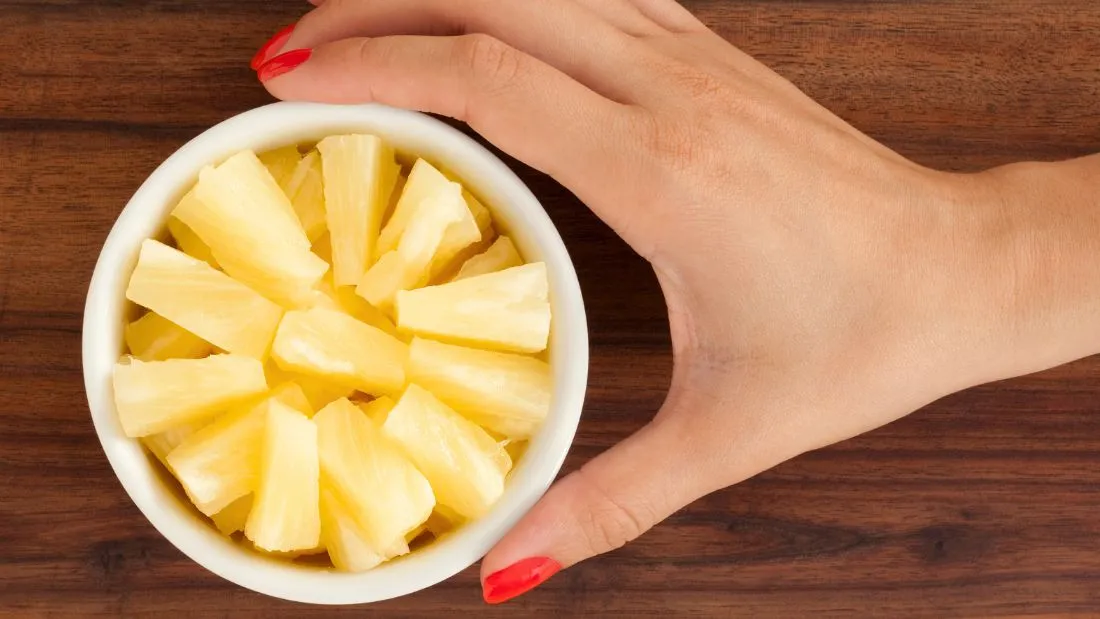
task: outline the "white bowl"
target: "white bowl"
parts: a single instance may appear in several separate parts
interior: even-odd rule
[[[494,155],[460,132],[426,115],[377,105],[344,106],[298,103],[277,103],[244,113],[213,127],[185,145],[161,165],[138,190],[118,218],[103,247],[92,278],[85,308],[82,346],[84,378],[92,419],[104,450],[123,487],[154,527],[187,556],[224,579],[264,594],[293,601],[323,604],[348,604],[372,602],[409,594],[447,579],[478,561],[540,498],[557,475],[574,437],[586,388],[589,352],[586,319],[578,279],[564,244],[544,209],[517,176]],[[418,155],[448,168],[492,208],[495,219],[503,223],[530,260],[543,260],[548,267],[554,323],[550,348],[555,388],[549,417],[510,476],[503,496],[489,514],[438,542],[365,573],[353,574],[266,558],[223,537],[172,488],[136,440],[125,437],[116,414],[111,385],[112,366],[123,352],[123,330],[127,304],[123,294],[142,240],[160,233],[171,208],[205,165],[218,162],[243,149],[264,150],[288,144],[316,141],[327,135],[352,132],[375,133],[406,154]]]

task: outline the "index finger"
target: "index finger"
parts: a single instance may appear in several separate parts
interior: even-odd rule
[[[279,99],[340,103],[375,102],[443,115],[461,120],[504,151],[561,182],[589,204],[603,203],[605,179],[622,172],[629,117],[624,106],[602,97],[561,72],[486,35],[469,35],[454,37],[410,36],[346,39],[307,50],[289,51],[301,65],[273,76],[281,61],[277,56],[259,74],[268,90]]]

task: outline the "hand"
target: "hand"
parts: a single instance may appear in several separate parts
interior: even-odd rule
[[[973,176],[949,175],[917,166],[854,129],[774,73],[719,38],[672,0],[362,0],[327,0],[261,56],[260,78],[278,98],[342,103],[373,101],[462,119],[503,150],[550,175],[571,190],[654,266],[666,298],[675,356],[674,377],[665,405],[648,426],[559,482],[483,561],[486,600],[501,601],[530,589],[557,570],[627,543],[691,501],[806,452],[881,426],[955,390],[1063,362],[1093,351],[1095,344],[1061,336],[1054,323],[1085,321],[1081,304],[1020,301],[1044,275],[1039,261],[1027,259],[1054,241],[1018,233],[1025,218],[1005,197],[1003,171]]]

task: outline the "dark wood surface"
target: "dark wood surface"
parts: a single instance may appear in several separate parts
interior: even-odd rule
[[[116,482],[94,435],[83,394],[79,350],[83,298],[97,252],[115,216],[147,174],[183,142],[219,120],[268,101],[246,64],[264,38],[309,7],[296,0],[0,0],[0,616],[378,616],[434,618],[465,610],[467,616],[804,617],[1100,616],[1100,358],[955,395],[877,432],[798,459],[737,487],[700,500],[627,548],[577,566],[516,603],[495,609],[482,606],[475,568],[429,591],[375,606],[339,609],[310,608],[270,599],[230,585],[187,560],[150,527]],[[1100,151],[1100,4],[1092,0],[696,0],[687,4],[725,37],[753,53],[846,119],[902,153],[936,167],[970,170],[1019,159],[1053,159]],[[526,169],[523,173],[559,225],[577,261],[590,312],[593,352],[589,404],[566,469],[572,469],[643,424],[660,403],[671,372],[667,326],[657,285],[648,268],[563,189]]]

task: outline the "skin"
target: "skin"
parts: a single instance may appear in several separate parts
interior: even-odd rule
[[[526,557],[549,556],[565,567],[624,545],[691,501],[804,453],[882,426],[956,390],[1051,367],[1100,350],[1100,156],[1053,164],[1019,164],[968,176],[944,173],[916,165],[847,124],[775,73],[718,37],[672,0],[328,0],[304,17],[281,50],[313,49],[308,62],[264,83],[276,98],[342,103],[372,101],[460,118],[503,150],[563,183],[654,266],[667,301],[675,359],[674,378],[664,406],[648,426],[560,481],[483,561],[482,578]]]

